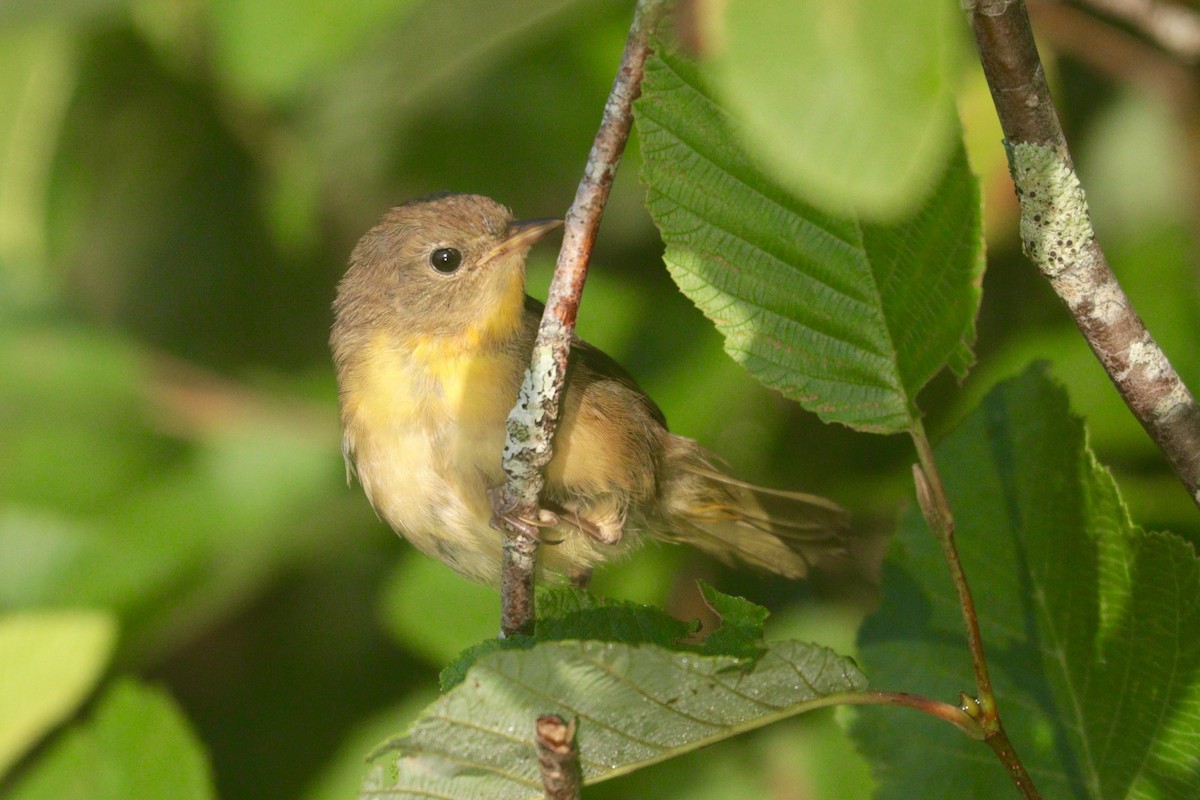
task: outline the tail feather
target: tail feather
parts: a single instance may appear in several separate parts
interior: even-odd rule
[[[663,503],[669,529],[660,534],[667,540],[685,542],[728,563],[737,561],[791,578],[804,577],[820,559],[844,554],[848,524],[846,512],[831,501],[813,494],[767,489],[730,477],[713,466],[714,456],[689,439],[671,435],[666,448],[667,482],[663,489]]]

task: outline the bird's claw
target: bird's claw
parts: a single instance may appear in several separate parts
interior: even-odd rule
[[[528,536],[541,539],[541,529],[552,528],[559,524],[559,516],[552,511],[542,508],[537,509],[532,517],[516,514],[514,509],[506,501],[502,486],[487,490],[492,507],[491,526],[504,530],[512,530]]]

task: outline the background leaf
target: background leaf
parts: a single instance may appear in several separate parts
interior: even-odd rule
[[[637,104],[639,132],[644,142],[648,205],[668,247],[664,257],[675,281],[724,334],[726,351],[761,380],[826,419],[864,430],[893,433],[910,427],[916,394],[947,362],[960,377],[968,367],[983,266],[978,190],[960,147],[948,161],[943,179],[914,217],[891,226],[871,225],[850,217],[834,217],[803,203],[765,175],[733,142],[726,114],[711,98],[694,66],[665,54],[648,62],[643,96]]]
[[[1189,798],[1200,784],[1200,742],[1195,735],[1195,720],[1200,717],[1200,641],[1192,633],[1200,623],[1200,564],[1191,545],[1170,534],[1146,532],[1131,523],[1110,476],[1088,452],[1081,422],[1069,412],[1065,393],[1036,369],[998,386],[935,452],[956,518],[959,550],[978,605],[983,636],[1006,730],[1044,796]],[[917,514],[905,517],[895,554],[885,573],[885,594],[880,610],[862,629],[860,653],[877,684],[949,699],[972,684],[957,605],[937,545]],[[1002,766],[948,728],[920,720],[898,735],[892,721],[873,709],[862,709],[857,734],[876,765],[882,798],[929,796],[1011,797]]]
[[[919,0],[742,0],[732,3],[700,4],[714,53],[706,63],[720,97],[737,118],[736,133],[767,172],[802,197],[827,210],[849,209],[873,219],[893,219],[906,216],[928,199],[956,145],[957,131],[951,98],[962,53],[962,22],[954,3]]]
[[[249,96],[281,101],[316,81],[334,65],[349,58],[358,47],[377,46],[376,38],[391,31],[413,3],[393,0],[371,0],[338,7],[318,2],[283,2],[268,0],[249,4],[228,0],[215,0],[210,6],[215,35],[217,66],[239,91]]]
[[[67,716],[81,703],[104,672],[115,644],[117,629],[115,619],[107,613],[84,611],[43,611],[0,615],[0,779],[14,761],[49,729]]]
[[[100,702],[91,719],[67,732],[10,793],[9,800],[206,800],[215,796],[204,750],[172,700],[163,692],[127,680],[112,687]]]
[[[480,658],[461,683],[424,711],[406,735],[392,742],[376,755],[360,798],[448,797],[538,798],[542,791],[532,737],[533,722],[539,714],[552,713],[579,720],[578,743],[585,782],[604,780],[819,706],[828,695],[860,690],[866,681],[853,662],[822,647],[795,642],[776,643],[748,672],[739,658],[672,652],[656,646],[599,642],[557,642],[540,644],[529,650],[502,650]]]

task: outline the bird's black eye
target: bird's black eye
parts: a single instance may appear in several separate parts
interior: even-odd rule
[[[432,251],[430,258],[430,264],[438,271],[447,274],[451,273],[458,269],[461,264],[462,258],[460,251],[453,248],[439,248]]]

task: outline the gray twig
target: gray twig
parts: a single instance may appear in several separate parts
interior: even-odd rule
[[[1146,328],[1114,276],[1092,230],[1089,213],[1051,97],[1034,40],[1026,6],[1022,0],[964,0],[981,62],[1006,139],[1008,156],[1021,207],[1021,234],[1025,251],[1065,303],[1079,329],[1130,409],[1164,454],[1196,504],[1200,507],[1200,408]]]
[[[539,764],[546,800],[579,800],[582,782],[578,750],[575,740],[576,720],[568,723],[558,716],[552,714],[538,717],[535,728],[535,738]]]
[[[577,311],[597,230],[632,123],[632,103],[638,97],[652,33],[670,0],[639,0],[616,78],[573,203],[566,216],[563,241],[532,356],[531,365],[508,420],[508,434],[502,459],[507,482],[492,494],[494,517],[505,532],[501,578],[502,634],[532,631],[535,610],[533,588],[537,541],[538,499],[544,483],[541,471],[553,456],[551,443],[557,420]]]

